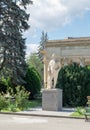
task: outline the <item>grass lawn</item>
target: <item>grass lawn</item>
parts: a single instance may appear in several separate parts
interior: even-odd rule
[[[42,102],[41,99],[37,99],[39,100],[30,100],[29,105],[30,108],[34,108],[37,107],[42,106]]]

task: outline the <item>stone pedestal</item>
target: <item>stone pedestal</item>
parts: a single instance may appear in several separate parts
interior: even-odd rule
[[[42,95],[42,108],[43,110],[52,111],[58,111],[62,109],[62,90],[60,89],[49,89],[47,90],[43,90]]]

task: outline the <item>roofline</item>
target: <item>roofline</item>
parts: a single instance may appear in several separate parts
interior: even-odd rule
[[[68,37],[68,38],[61,40],[48,40],[46,43],[46,47],[52,47],[56,46],[54,47],[59,46],[80,46],[85,45],[86,46],[90,46],[90,37],[80,37],[76,38],[72,37]]]

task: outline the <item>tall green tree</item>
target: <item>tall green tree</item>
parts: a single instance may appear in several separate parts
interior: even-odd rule
[[[2,74],[6,79],[8,75],[11,78],[12,84],[17,85],[23,84],[24,82],[23,78],[24,78],[26,70],[25,72],[26,65],[25,60],[25,47],[26,49],[25,42],[25,38],[23,38],[23,32],[29,28],[29,26],[27,22],[29,18],[29,14],[26,13],[26,9],[27,5],[32,3],[32,1],[30,0],[0,0],[0,74]]]

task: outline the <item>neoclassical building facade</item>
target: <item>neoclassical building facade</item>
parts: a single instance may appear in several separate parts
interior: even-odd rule
[[[89,65],[90,65],[90,37],[84,37],[78,38],[68,37],[67,39],[59,40],[49,40],[47,41],[45,46],[45,50],[42,51],[42,52],[44,56],[43,63],[44,61],[44,88],[54,88],[56,84],[58,73],[60,69],[62,66],[70,64],[72,62],[76,62],[80,65],[82,66]]]

